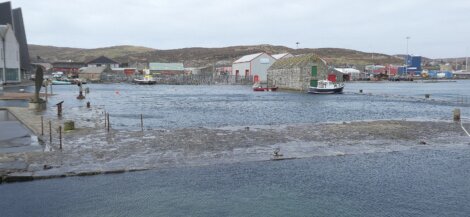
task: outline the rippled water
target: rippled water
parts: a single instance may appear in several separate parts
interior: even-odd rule
[[[137,129],[140,125],[140,114],[143,114],[146,128],[212,127],[302,123],[330,122],[359,120],[412,118],[423,119],[450,119],[452,110],[456,107],[463,107],[463,114],[467,113],[467,106],[460,103],[459,98],[469,96],[470,81],[443,83],[348,83],[345,90],[347,94],[337,95],[313,95],[296,92],[253,92],[249,86],[226,86],[222,85],[206,86],[181,86],[163,85],[147,86],[127,84],[88,84],[91,91],[84,102],[77,100],[78,90],[77,86],[54,86],[54,91],[61,94],[52,98],[49,105],[53,106],[57,102],[64,100],[65,113],[71,108],[85,105],[86,101],[90,101],[93,106],[99,106],[105,108],[110,114],[113,127],[123,129]],[[372,93],[378,95],[356,94],[360,88],[366,93]],[[431,100],[424,100],[424,93],[431,93]],[[56,110],[52,109],[49,114],[54,114]]]
[[[241,216],[432,216],[467,216],[470,211],[470,150],[466,147],[442,150],[420,149],[401,152],[354,155],[339,157],[321,157],[287,161],[267,162],[258,162],[190,168],[182,168],[111,175],[104,175],[89,177],[77,177],[0,185],[0,213],[2,217],[37,217],[113,216]]]
[[[430,149],[423,147],[401,152],[362,154],[338,157],[320,157],[278,162],[251,162],[236,164],[170,169],[121,174],[48,180],[0,185],[0,217],[45,216],[205,216],[467,216],[470,211],[470,149],[465,146]],[[111,114],[114,128],[133,129],[139,125],[139,114],[144,113],[146,125],[153,128],[203,127],[258,125],[397,118],[439,119],[450,120],[452,108],[461,107],[464,115],[469,113],[468,107],[457,102],[459,98],[469,96],[470,81],[460,81],[453,83],[385,83],[348,83],[344,95],[311,95],[293,92],[254,92],[247,86],[153,86],[93,84],[88,85],[91,91],[84,102],[75,99],[78,90],[77,86],[54,86],[54,91],[61,94],[52,98],[49,105],[64,100],[65,113],[88,102],[103,107]],[[429,93],[435,101],[423,101],[424,93]],[[366,94],[357,95],[358,89],[363,89]],[[53,115],[55,109],[48,112]]]

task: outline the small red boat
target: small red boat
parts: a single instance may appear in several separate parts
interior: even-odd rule
[[[256,91],[275,91],[279,88],[277,87],[254,87],[253,90]]]

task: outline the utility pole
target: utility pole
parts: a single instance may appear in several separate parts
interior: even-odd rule
[[[466,70],[468,73],[468,48],[467,46],[466,53]]]

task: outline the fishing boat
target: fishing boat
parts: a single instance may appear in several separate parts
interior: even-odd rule
[[[133,79],[133,82],[137,84],[148,85],[156,84],[156,81],[152,76],[149,69],[145,69],[143,70],[144,74],[143,78],[137,78]]]
[[[318,83],[317,87],[310,87],[308,91],[308,93],[317,94],[340,94],[343,92],[344,84],[342,83],[334,83],[328,80],[319,80]]]

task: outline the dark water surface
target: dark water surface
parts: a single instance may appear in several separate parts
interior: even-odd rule
[[[90,177],[77,177],[0,185],[0,217],[11,217],[100,216],[104,217],[133,216],[137,217],[144,216],[429,216],[467,216],[470,212],[470,149],[465,147],[440,150],[418,149],[401,152],[365,154],[336,157],[321,157],[287,161],[267,162],[257,162],[189,168],[180,168],[112,175],[102,175]]]
[[[249,86],[226,86],[222,85],[204,86],[187,86],[159,85],[149,86],[126,84],[88,84],[91,91],[86,100],[82,101],[74,99],[78,94],[78,87],[74,85],[62,86],[54,86],[54,91],[61,94],[50,99],[49,105],[53,107],[55,103],[64,100],[64,112],[67,116],[67,110],[81,106],[85,106],[86,101],[90,101],[93,106],[99,106],[107,110],[111,116],[113,128],[120,129],[138,129],[140,125],[140,114],[144,115],[145,127],[150,128],[214,127],[280,124],[311,123],[384,119],[398,119],[405,118],[449,120],[453,109],[457,107],[462,107],[464,116],[469,112],[468,105],[461,104],[460,98],[470,96],[470,81],[460,81],[441,83],[348,83],[345,90],[347,94],[337,95],[313,95],[296,92],[253,92]],[[364,88],[365,93],[379,94],[378,96],[351,94]],[[424,93],[431,93],[431,100],[424,100]],[[55,114],[55,109],[50,109],[49,114]],[[391,96],[383,96],[384,92]]]

